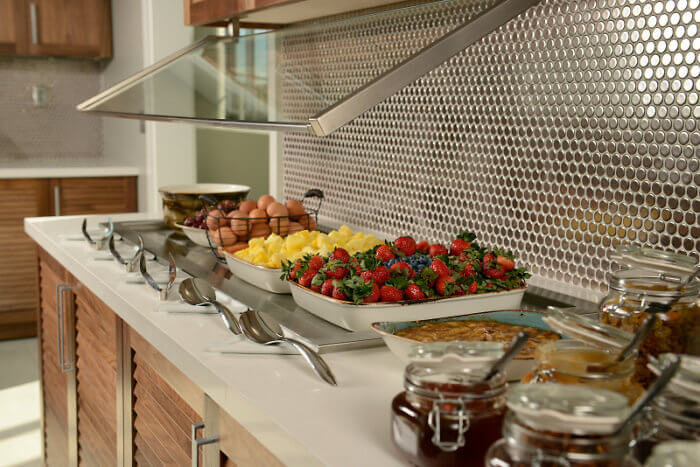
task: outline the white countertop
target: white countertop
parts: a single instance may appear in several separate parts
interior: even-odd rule
[[[390,442],[390,402],[402,390],[404,365],[384,347],[362,350],[324,354],[338,381],[338,387],[331,387],[318,379],[299,356],[222,354],[204,351],[210,343],[225,339],[227,331],[217,315],[172,314],[155,311],[159,301],[154,291],[143,284],[129,284],[121,279],[124,274],[116,262],[89,260],[91,250],[84,243],[61,240],[60,235],[80,232],[82,217],[25,218],[25,230],[40,246],[53,256],[81,282],[95,293],[126,322],[154,346],[284,463],[293,466],[329,465],[336,466],[382,466],[405,465]],[[147,219],[142,213],[111,216],[116,221]],[[89,216],[88,228],[106,220],[106,216]]]
[[[37,178],[59,178],[136,176],[141,175],[141,169],[136,166],[126,166],[109,164],[103,161],[97,160],[44,161],[29,159],[25,161],[0,162],[0,179]]]

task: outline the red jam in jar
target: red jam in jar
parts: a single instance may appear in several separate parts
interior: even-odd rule
[[[490,445],[501,437],[503,420],[506,409],[505,399],[506,383],[504,375],[499,373],[486,382],[482,381],[486,373],[486,369],[469,369],[457,361],[419,362],[408,365],[405,372],[404,390],[393,399],[391,423],[392,437],[395,446],[412,465],[423,467],[445,467],[449,466],[480,467],[484,465],[485,456]]]

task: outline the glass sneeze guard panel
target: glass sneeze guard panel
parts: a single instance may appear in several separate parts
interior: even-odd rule
[[[202,124],[264,130],[311,131],[320,136],[329,134],[438,66],[443,62],[539,1],[535,0],[444,0],[426,4],[345,19],[235,37],[210,36],[172,55],[79,105],[77,110],[94,112],[103,115],[152,120],[181,121]],[[412,17],[434,10],[437,15],[457,6],[469,13],[464,24],[456,26],[438,25],[429,32],[413,38],[401,52],[361,68],[350,82],[335,77],[331,67],[322,76],[298,72],[305,63],[352,62],[354,57],[328,57],[331,52],[315,46],[314,38],[329,34],[360,47],[374,47],[380,54],[383,44],[400,39],[400,30],[410,27]],[[303,101],[302,112],[287,113],[282,99]],[[300,41],[305,44],[303,56],[290,56],[288,50],[298,50]],[[366,32],[371,29],[384,31],[369,37]],[[381,28],[367,28],[377,24],[386,25]]]

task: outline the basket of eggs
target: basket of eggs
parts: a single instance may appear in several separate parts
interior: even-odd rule
[[[283,204],[279,202],[271,195],[263,195],[257,201],[249,200],[244,201],[227,212],[216,207],[205,195],[201,199],[210,207],[206,208],[206,225],[208,232],[207,236],[210,247],[213,253],[220,262],[225,263],[224,252],[233,253],[248,247],[248,240],[261,237],[266,238],[273,233],[283,237],[304,230],[317,230],[317,218],[324,195],[320,189],[311,189],[305,193],[302,201],[292,199]]]

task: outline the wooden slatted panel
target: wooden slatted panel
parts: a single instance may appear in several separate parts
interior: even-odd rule
[[[44,438],[45,458],[47,465],[56,466],[68,465],[69,461],[68,450],[68,392],[67,378],[58,365],[58,349],[56,303],[56,286],[63,281],[61,271],[57,270],[43,260],[40,264],[40,286],[42,298],[40,310],[41,314],[41,365],[44,413]]]
[[[117,317],[106,305],[85,288],[80,288],[76,295],[76,341],[78,440],[78,457],[80,465],[93,466],[108,466],[117,464],[117,382],[116,353],[118,348],[117,335]]]
[[[97,214],[105,214],[136,211],[136,177],[98,177],[94,178],[69,178],[51,181],[60,187],[60,215]],[[52,190],[51,196],[55,195]]]
[[[35,250],[33,242],[24,232],[23,218],[47,215],[47,182],[42,180],[0,180],[0,314],[10,311],[35,310],[37,302],[37,291]],[[0,326],[4,323],[0,316]]]
[[[191,465],[191,425],[202,420],[201,418],[150,365],[135,353],[133,358],[134,432],[134,460],[137,465]]]

